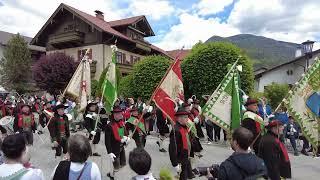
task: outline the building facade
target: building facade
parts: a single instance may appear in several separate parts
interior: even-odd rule
[[[255,71],[255,91],[262,92],[264,92],[265,88],[272,83],[287,84],[291,86],[296,83],[300,79],[302,74],[308,69],[307,64],[307,60],[311,66],[317,58],[320,58],[320,50],[317,50],[311,53],[311,57],[308,55],[306,55],[298,57],[291,61],[277,66],[270,69],[262,68],[259,69]]]
[[[102,71],[111,61],[112,50],[110,46],[116,44],[118,49],[116,53],[117,61],[117,65],[120,69],[121,75],[127,75],[132,69],[132,65],[147,55],[161,55],[171,58],[166,52],[144,40],[145,37],[154,36],[154,33],[145,16],[138,16],[115,21],[105,21],[102,11],[95,11],[95,16],[90,15],[72,7],[61,3],[60,5],[32,40],[31,44],[45,47],[47,52],[47,53],[58,52],[64,52],[68,55],[72,56],[76,61],[80,61],[87,49],[88,51],[88,57],[93,61],[91,74],[94,79],[99,79]]]

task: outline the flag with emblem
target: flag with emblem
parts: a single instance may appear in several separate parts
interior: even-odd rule
[[[203,115],[214,123],[222,128],[228,132],[240,126],[240,122],[241,116],[240,114],[241,110],[241,106],[239,94],[239,76],[238,69],[240,70],[241,66],[237,66],[237,60],[231,67],[227,74],[225,76],[220,84],[211,96],[205,105],[203,109]]]
[[[67,94],[71,95],[79,100],[80,106],[80,110],[84,110],[87,105],[87,99],[90,97],[91,93],[91,83],[90,64],[90,60],[87,55],[91,49],[87,49],[80,62],[76,70],[68,84],[63,94]]]
[[[112,47],[111,45],[112,51],[112,56],[110,64],[109,62],[108,70],[105,76],[105,79],[103,83],[102,90],[103,95],[105,99],[105,106],[106,110],[110,112],[112,109],[115,102],[117,98],[117,91],[116,72],[116,55],[117,47],[113,45]]]
[[[283,101],[289,112],[291,116],[293,116],[296,121],[300,126],[303,134],[313,146],[316,149],[320,144],[320,83],[320,60],[316,59],[312,66],[308,70],[289,92],[287,97]]]
[[[177,99],[184,101],[184,96],[183,83],[181,69],[181,62],[179,58],[177,57],[173,64],[169,67],[167,71],[156,90],[154,92],[152,98],[156,105],[168,118],[174,122],[174,118],[176,102]]]

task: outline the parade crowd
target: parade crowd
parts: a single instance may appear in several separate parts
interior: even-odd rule
[[[135,172],[136,176],[127,178],[135,180],[152,180],[160,175],[154,175],[150,172],[152,158],[144,148],[147,142],[146,136],[157,134],[158,139],[155,145],[159,147],[159,153],[169,153],[169,159],[175,172],[171,177],[176,177],[181,180],[192,179],[201,176],[205,176],[209,179],[233,180],[240,179],[269,179],[276,180],[291,178],[291,167],[287,149],[285,145],[288,139],[292,147],[294,155],[302,154],[308,156],[312,150],[306,137],[302,135],[300,128],[292,116],[288,115],[285,108],[280,108],[276,113],[272,111],[264,97],[259,101],[249,97],[245,104],[241,126],[230,133],[215,124],[210,120],[202,116],[200,104],[200,100],[193,97],[184,102],[176,102],[175,121],[168,119],[162,110],[153,105],[150,101],[144,102],[139,97],[136,101],[132,98],[119,98],[115,103],[111,112],[106,111],[99,97],[87,103],[87,108],[80,111],[77,103],[71,98],[47,95],[41,97],[33,96],[8,96],[0,100],[1,159],[0,164],[0,179],[14,180],[18,179],[25,180],[43,180],[44,176],[42,171],[30,163],[31,156],[28,152],[34,143],[33,138],[36,134],[40,139],[47,129],[50,135],[51,147],[57,157],[61,157],[61,162],[52,170],[51,179],[56,180],[68,179],[73,180],[101,180],[101,173],[96,163],[88,161],[89,156],[102,156],[106,153],[98,152],[96,147],[99,143],[102,135],[104,135],[106,152],[108,157],[112,162],[113,168],[107,175],[109,179],[114,179],[116,173],[128,163],[131,169]],[[221,164],[209,165],[205,168],[192,167],[192,158],[202,158],[203,144],[211,144],[221,142],[225,144],[229,141],[234,153]],[[128,161],[125,153],[127,145],[134,141],[136,148],[129,153]],[[304,141],[300,153],[297,147],[299,140]],[[165,147],[165,139],[169,139],[169,147]],[[170,175],[166,176],[159,179],[170,179]],[[220,136],[221,132],[224,136],[222,141]],[[315,156],[319,156],[319,152],[314,152]],[[267,121],[267,124],[258,123]]]

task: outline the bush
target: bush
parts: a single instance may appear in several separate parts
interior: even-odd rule
[[[72,77],[76,69],[78,63],[75,62],[72,56],[69,56],[63,53],[57,52],[41,56],[40,58],[35,64],[33,68],[34,79],[36,82],[38,87],[49,92],[51,94],[60,94],[61,91],[65,88]]]
[[[194,93],[198,98],[205,94],[211,95],[220,83],[228,71],[227,66],[234,63],[240,55],[242,56],[239,60],[239,64],[243,65],[243,72],[240,73],[241,81],[241,87],[248,95],[253,89],[254,79],[253,72],[252,63],[250,59],[237,47],[231,43],[219,42],[215,42],[206,44],[198,43],[193,48],[189,56],[182,62],[182,69],[184,84],[185,93],[185,97],[191,97]]]
[[[272,83],[272,84],[266,87],[265,90],[265,95],[268,99],[272,108],[273,109],[274,109],[280,104],[283,99],[287,94],[289,90],[289,86],[286,84],[282,84]]]
[[[263,92],[259,92],[253,91],[255,92],[251,92],[249,96],[250,97],[255,99],[259,99],[265,96]]]
[[[130,75],[126,76],[121,79],[119,83],[118,90],[119,96],[127,97],[131,97],[133,96],[133,92],[132,87],[133,77],[130,73]]]
[[[140,61],[134,65],[132,73],[132,89],[131,89],[133,97],[142,97],[143,100],[148,100],[151,96],[156,87],[164,75],[170,65],[170,61],[166,58],[162,56],[147,56]]]

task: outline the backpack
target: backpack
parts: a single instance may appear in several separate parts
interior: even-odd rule
[[[13,174],[5,177],[0,177],[0,180],[20,180],[23,175],[25,175],[29,170],[25,168],[23,168]]]

